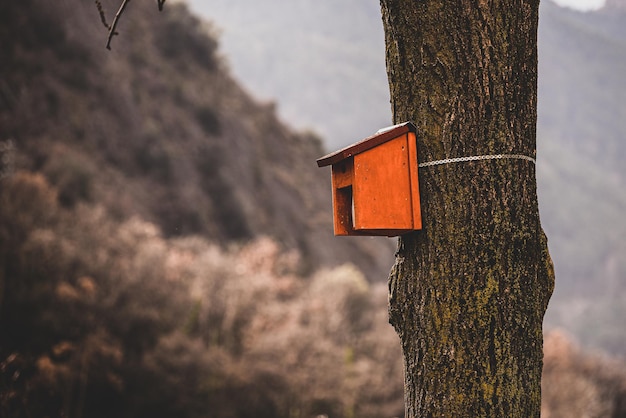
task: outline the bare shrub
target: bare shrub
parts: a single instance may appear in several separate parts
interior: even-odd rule
[[[84,156],[68,149],[63,149],[56,153],[49,159],[47,164],[44,168],[44,172],[58,191],[59,202],[64,206],[71,207],[80,201],[89,201],[92,196],[93,182],[96,173],[92,166],[92,162]]]
[[[3,290],[0,323],[0,412],[3,416],[238,417],[360,417],[401,416],[403,412],[402,362],[398,339],[387,319],[387,287],[369,284],[355,267],[348,265],[322,270],[307,278],[299,273],[300,255],[297,250],[285,251],[274,241],[266,237],[225,248],[198,236],[165,238],[158,227],[137,217],[117,222],[101,207],[78,202],[71,210],[57,206],[57,192],[41,176],[18,173],[3,180],[0,192],[0,222]],[[546,337],[543,414],[548,418],[576,416],[623,416],[626,382],[623,365],[607,359],[584,355],[565,335],[553,332]]]
[[[626,368],[621,362],[598,355],[584,354],[567,334],[559,330],[554,330],[546,335],[544,346],[544,370],[542,384],[542,417],[546,418],[585,417],[593,418],[608,417],[621,417],[626,416],[626,406],[623,401],[626,397]]]

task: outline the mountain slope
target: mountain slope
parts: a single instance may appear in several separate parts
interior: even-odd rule
[[[549,238],[549,247],[555,263],[557,284],[546,324],[564,326],[587,344],[598,346],[615,353],[625,354],[626,333],[622,325],[626,317],[626,227],[623,215],[626,211],[626,165],[622,162],[626,156],[626,78],[626,9],[610,5],[598,12],[584,13],[559,8],[550,2],[543,2],[540,17],[538,159],[538,185],[542,222]]]
[[[277,100],[279,113],[291,126],[306,127],[320,133],[329,148],[340,148],[370,135],[391,122],[389,96],[384,63],[384,39],[379,1],[345,0],[329,2],[267,0],[261,3],[248,0],[237,1],[219,0],[208,2],[192,0],[190,4],[193,9],[215,23],[223,32],[221,37],[234,73],[243,84],[252,88],[255,94],[265,98]]]
[[[263,235],[275,237],[285,248],[298,250],[302,255],[302,270],[311,271],[318,267],[351,261],[378,280],[386,278],[393,250],[390,240],[343,240],[333,237],[328,173],[315,167],[315,159],[324,153],[320,141],[311,135],[296,133],[278,121],[273,105],[256,103],[229,77],[217,53],[217,42],[206,33],[211,29],[189,14],[181,3],[169,6],[167,13],[159,13],[152,4],[134,3],[120,22],[111,53],[102,47],[106,34],[94,5],[66,1],[50,4],[29,0],[19,7],[29,12],[17,20],[14,4],[0,5],[0,42],[8,46],[0,51],[0,141],[12,140],[17,150],[17,167],[44,173],[59,190],[61,200],[68,208],[83,201],[99,204],[120,219],[135,215],[159,225],[167,236],[201,234],[224,245]],[[110,15],[116,8],[115,0],[103,3]]]

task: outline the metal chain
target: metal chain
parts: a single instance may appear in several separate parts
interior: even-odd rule
[[[529,161],[536,165],[536,160],[533,158],[525,155],[515,154],[498,154],[494,155],[489,155],[475,156],[452,158],[427,162],[419,163],[417,167],[425,167],[445,164],[461,162],[474,161],[480,160],[503,159],[520,159]]]

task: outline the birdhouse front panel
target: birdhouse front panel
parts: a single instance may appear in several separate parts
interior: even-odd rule
[[[354,225],[355,230],[402,230],[413,229],[413,218],[411,196],[411,182],[409,170],[409,153],[406,134],[376,147],[354,156],[354,166],[353,199],[355,208]]]
[[[317,161],[319,166],[331,165],[334,229],[336,235],[381,235],[394,236],[421,228],[421,215],[419,197],[417,147],[415,127],[411,122],[388,128],[353,145],[321,158]]]

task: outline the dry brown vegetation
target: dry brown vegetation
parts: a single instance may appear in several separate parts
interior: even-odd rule
[[[543,398],[542,407],[542,418],[584,417],[595,418],[608,417],[612,418],[621,417],[626,417],[626,368],[623,362],[609,358],[599,353],[595,354],[586,353],[582,351],[567,333],[560,330],[553,330],[546,335],[544,343],[544,371],[542,383]]]
[[[42,175],[19,172],[3,180],[0,192],[0,250],[2,299],[0,322],[0,416],[145,417],[380,417],[403,416],[401,355],[398,340],[387,320],[387,290],[382,284],[370,284],[352,264],[322,270],[307,278],[298,274],[299,252],[281,250],[276,241],[262,236],[244,245],[233,245],[227,250],[199,236],[165,238],[157,226],[136,217],[116,222],[102,206],[79,204],[70,210],[61,206],[59,193]],[[562,332],[548,333],[545,344],[543,417],[626,417],[626,370],[620,362],[582,353]]]
[[[375,417],[402,413],[401,367],[398,343],[386,319],[386,291],[384,285],[370,285],[361,273],[351,265],[322,270],[307,279],[298,274],[299,255],[296,251],[284,252],[267,236],[225,250],[201,237],[164,238],[157,226],[134,217],[122,222],[112,220],[103,207],[78,205],[71,210],[62,209],[58,193],[41,175],[20,172],[3,182],[0,200],[3,246],[0,255],[4,268],[1,331],[1,416],[122,416],[308,417],[317,415]]]

